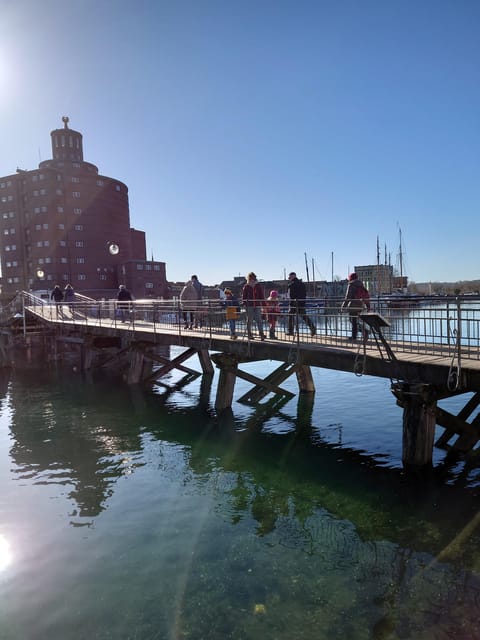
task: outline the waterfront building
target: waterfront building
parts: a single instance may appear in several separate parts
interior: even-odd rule
[[[374,265],[363,265],[355,266],[354,270],[372,295],[378,295],[391,293],[394,282],[393,268],[392,265],[384,264],[376,264]]]
[[[0,214],[2,297],[8,298],[18,290],[29,290],[45,297],[56,283],[63,287],[70,282],[76,291],[95,298],[111,297],[120,284],[125,284],[137,299],[168,297],[165,262],[147,260],[145,232],[130,227],[128,188],[122,181],[99,174],[97,166],[84,160],[82,134],[69,128],[69,117],[63,117],[63,128],[51,131],[52,158],[39,163],[38,168],[33,170],[17,169],[14,174],[0,178]]]

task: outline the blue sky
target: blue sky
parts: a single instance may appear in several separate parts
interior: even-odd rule
[[[107,0],[2,0],[0,27],[0,176],[35,167],[50,156],[50,130],[61,127],[61,116],[69,115],[71,127],[84,135],[84,159],[97,165],[101,174],[119,179],[129,186],[131,226],[146,231],[148,255],[166,262],[168,280],[185,280],[193,272],[208,285],[254,270],[261,279],[279,278],[292,269],[306,279],[305,256],[317,279],[330,279],[332,273],[342,279],[357,264],[376,264],[378,235],[383,264],[385,249],[393,265],[397,265],[399,231],[401,227],[406,271],[412,281],[480,279],[479,250],[480,228],[480,3],[475,0],[325,1]]]

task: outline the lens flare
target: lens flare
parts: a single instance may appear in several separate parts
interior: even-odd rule
[[[4,570],[11,564],[13,559],[9,543],[4,536],[0,534],[0,571]]]

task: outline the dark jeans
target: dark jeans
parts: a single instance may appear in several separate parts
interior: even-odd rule
[[[294,330],[294,323],[298,325],[298,321],[295,322],[296,318],[302,318],[311,331],[314,329],[313,323],[306,313],[306,309],[305,304],[295,303],[290,305],[289,311],[288,326],[288,332],[293,334]]]

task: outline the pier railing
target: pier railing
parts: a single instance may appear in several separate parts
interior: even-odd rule
[[[203,300],[185,310],[179,300],[137,300],[131,303],[120,303],[115,300],[93,300],[77,294],[74,302],[57,304],[38,298],[27,292],[20,292],[2,311],[2,322],[16,314],[25,320],[25,310],[48,321],[73,324],[124,328],[130,331],[173,332],[180,334],[200,333],[204,336],[229,336],[229,326],[226,319],[225,308],[220,300]],[[463,358],[480,359],[480,296],[434,297],[418,297],[411,301],[406,300],[400,308],[393,306],[390,299],[379,297],[371,300],[371,311],[380,314],[389,324],[382,329],[394,352],[411,352],[442,356],[461,354]],[[293,335],[289,335],[289,301],[281,301],[275,329],[275,340],[296,343],[319,344],[356,347],[361,344],[364,328],[360,313],[358,339],[355,343],[348,340],[351,335],[351,324],[348,311],[341,312],[342,299],[309,298],[306,302],[306,314],[315,328],[315,336],[302,316],[302,311],[293,313]],[[238,340],[248,340],[245,309],[241,304],[235,330]],[[252,328],[255,341],[261,339],[255,323]],[[267,322],[263,319],[263,329],[268,341],[269,333]],[[188,313],[188,323],[183,313]],[[190,313],[194,314],[190,324]]]

